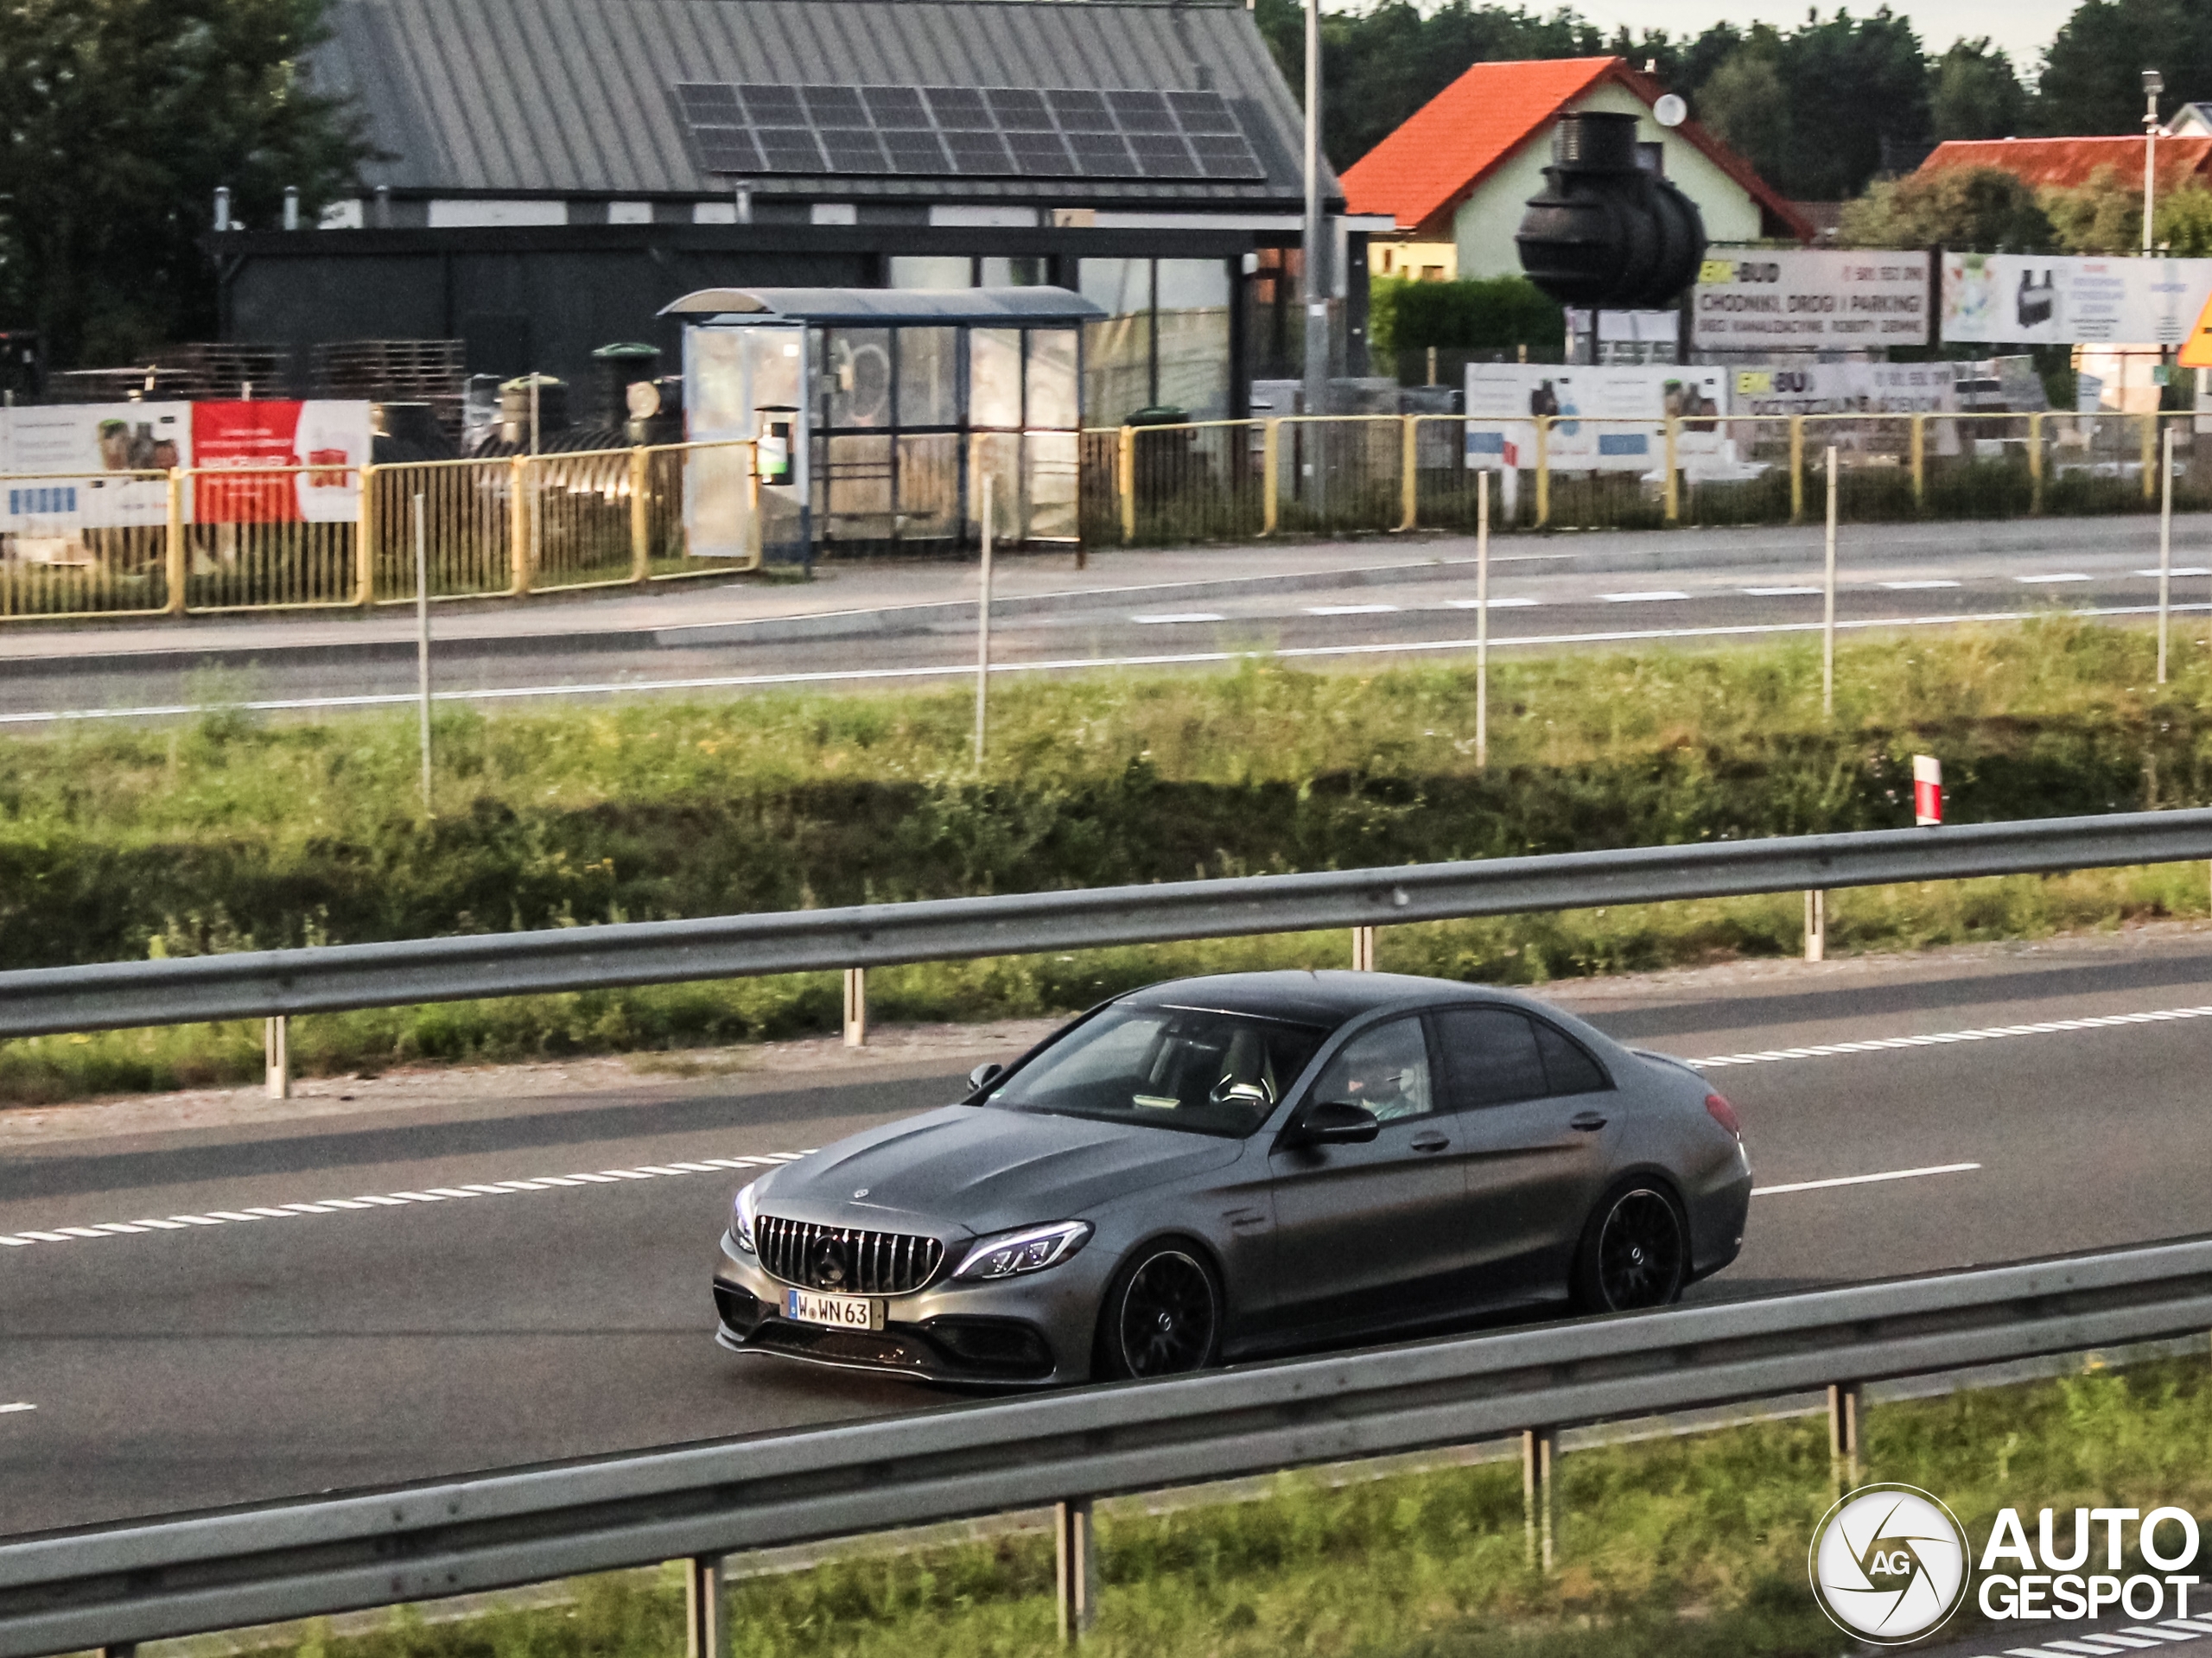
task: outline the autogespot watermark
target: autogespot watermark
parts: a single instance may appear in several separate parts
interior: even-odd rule
[[[1907,1644],[1939,1629],[1967,1600],[1974,1570],[1981,1573],[1976,1604],[1992,1621],[2084,1622],[2117,1612],[2139,1623],[2165,1616],[2190,1617],[2190,1591],[2200,1579],[2177,1569],[2195,1565],[2200,1545],[2199,1524],[2190,1513],[2177,1507],[2075,1509],[2062,1553],[2056,1513],[2046,1508],[2037,1515],[2034,1547],[2018,1509],[1999,1509],[1977,1560],[1966,1529],[1940,1499],[1914,1487],[1878,1483],[1852,1491],[1832,1508],[1816,1527],[1808,1554],[1809,1574],[1820,1607],[1843,1631],[1878,1645]],[[2140,1561],[2157,1571],[2126,1572],[2122,1566],[2132,1542]]]

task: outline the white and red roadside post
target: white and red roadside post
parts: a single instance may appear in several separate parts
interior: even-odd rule
[[[1941,762],[1934,756],[1915,755],[1913,762],[1915,826],[1934,826],[1942,824],[1943,799]]]

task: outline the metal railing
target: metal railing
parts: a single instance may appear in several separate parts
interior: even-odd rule
[[[1494,915],[2212,859],[2212,808],[2021,822],[1848,833],[996,896],[104,963],[0,972],[0,1039],[503,996],[1209,938],[1381,926]]]
[[[2212,1327],[2212,1242],[2189,1242],[1730,1304],[1636,1314],[842,1424],[835,1427],[81,1530],[0,1545],[0,1658],[26,1658],[467,1593],[678,1558],[690,1561],[692,1652],[721,1651],[721,1558],[733,1552],[1052,1505],[1056,1511],[1063,1633],[1072,1638],[1096,1610],[1097,1572],[1090,1517],[1096,1497],[1522,1435],[1531,1530],[1549,1534],[1556,1434],[1564,1426],[1827,1388],[1833,1451],[1855,1477],[1864,1383],[2200,1332]]]
[[[741,518],[758,515],[751,490],[753,444],[739,441],[362,466],[180,467],[167,472],[0,478],[0,499],[14,528],[0,537],[0,620],[372,607],[414,601],[413,499],[422,496],[430,596],[435,600],[523,595],[535,591],[649,581],[758,568],[758,537],[747,557],[693,557],[686,533],[687,489],[699,489],[695,467],[719,469],[709,485]]]

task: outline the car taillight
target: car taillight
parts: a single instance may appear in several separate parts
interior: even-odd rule
[[[1717,1093],[1708,1093],[1705,1100],[1706,1109],[1715,1121],[1730,1133],[1740,1139],[1742,1131],[1739,1119],[1734,1109],[1725,1097]]]

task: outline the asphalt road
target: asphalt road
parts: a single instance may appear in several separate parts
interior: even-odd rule
[[[999,673],[1010,676],[1108,665],[1209,668],[1239,652],[1271,651],[1308,665],[1465,657],[1473,653],[1478,602],[1471,567],[1344,585],[1188,599],[1171,588],[1084,593],[1046,608],[1022,607],[994,620],[993,654]],[[936,605],[809,623],[806,638],[722,625],[453,638],[433,646],[439,695],[488,706],[561,696],[680,693],[723,695],[792,683],[868,687],[963,679],[975,672],[974,612]],[[1800,637],[1818,630],[1822,611],[1819,548],[1794,539],[1735,547],[1709,537],[1656,570],[1620,569],[1618,548],[1602,556],[1554,549],[1570,538],[1501,544],[1490,601],[1492,644],[1502,651],[1590,648],[1649,641]],[[2006,526],[1973,526],[1949,551],[1923,536],[1890,546],[1881,529],[1859,529],[1839,581],[1838,620],[1847,634],[2070,609],[2143,620],[2157,604],[2156,557],[2132,524],[2085,526],[2078,542],[2051,546],[2049,525],[2024,526],[2019,546],[2005,544]],[[156,721],[212,701],[244,701],[308,712],[406,702],[416,692],[414,657],[385,648],[244,651],[212,678],[205,658],[181,653],[98,654],[0,661],[0,727],[37,727],[56,715]],[[2174,561],[2172,596],[2184,639],[2211,632],[2212,573],[2184,541]],[[972,592],[973,574],[947,569],[947,586]]]
[[[810,1088],[772,1077],[706,1083],[31,1147],[0,1166],[0,1534],[915,1409],[951,1395],[721,1352],[711,1342],[707,1271],[738,1169],[701,1163],[798,1152],[882,1118],[942,1102],[955,1083],[938,1064],[882,1066]],[[1761,1187],[1742,1260],[1694,1294],[1735,1297],[2212,1230],[2212,1118],[2202,1109],[2212,1043],[2212,936],[2187,934],[1929,963],[1781,968],[1727,987],[1583,988],[1567,998],[1624,1039],[1700,1060],[1743,1112]],[[1955,1033],[2085,1017],[2120,1022],[1956,1039]],[[1823,1054],[1821,1045],[1898,1038],[1896,1047]]]

